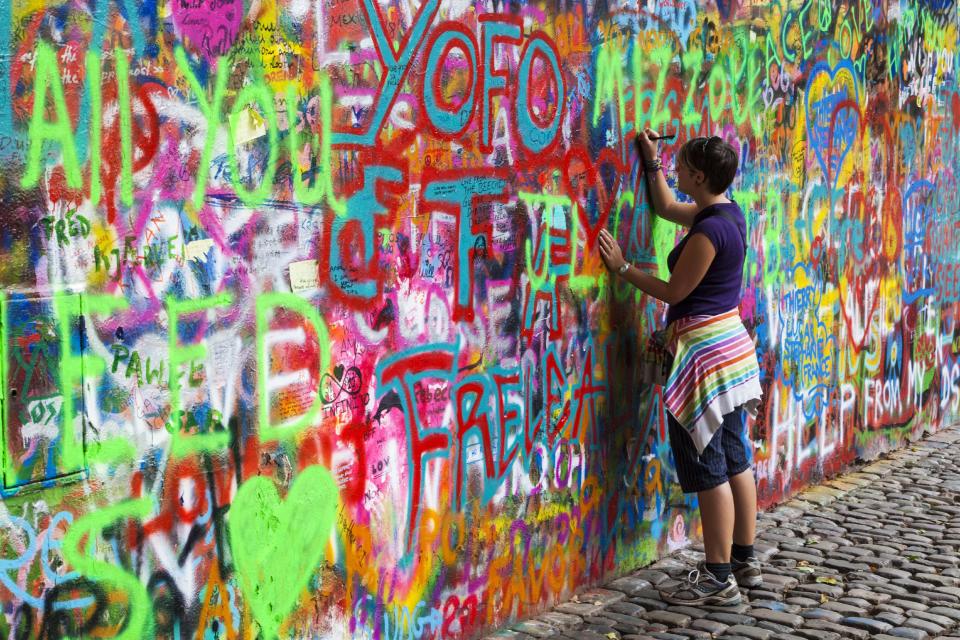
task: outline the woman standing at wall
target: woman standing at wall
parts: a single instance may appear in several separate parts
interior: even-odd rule
[[[620,247],[610,233],[602,229],[599,238],[600,254],[609,269],[642,291],[668,303],[667,350],[675,356],[664,391],[671,447],[681,488],[686,493],[698,493],[706,559],[682,582],[661,592],[662,599],[673,604],[706,605],[736,605],[742,601],[738,587],[757,587],[761,582],[759,563],[753,551],[757,505],[755,483],[743,437],[742,407],[755,414],[762,394],[754,345],[738,314],[747,236],[745,218],[739,206],[724,195],[736,173],[738,161],[734,148],[717,136],[692,138],[679,149],[676,161],[677,189],[691,197],[694,203],[677,202],[663,175],[654,131],[647,129],[638,135],[636,141],[650,186],[653,208],[659,216],[690,229],[668,256],[669,282],[643,272],[624,260]]]

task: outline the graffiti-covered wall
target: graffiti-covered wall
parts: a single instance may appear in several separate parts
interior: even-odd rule
[[[634,263],[665,275],[665,257],[682,231],[652,215],[631,139],[639,127],[680,133],[662,152],[668,168],[680,143],[695,135],[721,135],[738,149],[741,166],[730,194],[746,211],[750,235],[741,315],[757,342],[765,396],[763,412],[747,424],[763,504],[781,501],[859,458],[871,458],[956,419],[960,405],[960,267],[958,19],[956,4],[940,0],[553,2],[309,0],[0,0],[0,284],[3,503],[0,507],[0,638],[465,638],[539,611],[580,588],[643,565],[700,535],[696,504],[675,483],[659,388],[643,382],[645,339],[664,321],[665,307],[607,274],[596,252],[599,229],[610,228]]]

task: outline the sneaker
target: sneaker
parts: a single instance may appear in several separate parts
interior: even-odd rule
[[[731,572],[726,581],[721,581],[708,571],[705,564],[701,562],[696,569],[692,570],[685,580],[674,586],[660,590],[661,599],[670,604],[696,606],[736,606],[741,604],[741,595],[736,580]]]
[[[745,561],[741,562],[734,558],[731,559],[731,566],[732,572],[738,585],[743,588],[759,588],[762,584],[762,578],[760,560],[754,556],[750,556]]]

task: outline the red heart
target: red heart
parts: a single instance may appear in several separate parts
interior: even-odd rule
[[[960,93],[955,92],[952,97],[952,104],[953,126],[956,132],[960,132]]]
[[[606,147],[601,150],[596,164],[592,161],[586,149],[578,145],[570,148],[565,155],[563,165],[563,177],[564,187],[571,200],[577,203],[577,212],[579,220],[585,231],[587,239],[586,249],[593,249],[600,231],[605,227],[615,203],[620,186],[623,182],[626,169],[613,149]],[[595,189],[600,214],[598,220],[591,224],[586,206],[587,195],[590,189]],[[614,172],[614,179],[609,189],[602,179],[601,167],[607,164],[611,165]]]

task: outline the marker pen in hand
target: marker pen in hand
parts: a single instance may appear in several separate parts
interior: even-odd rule
[[[676,133],[669,133],[664,135],[656,136],[648,136],[648,140],[671,140],[676,137]]]

